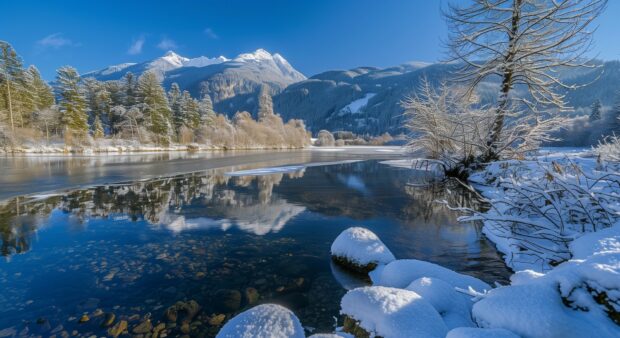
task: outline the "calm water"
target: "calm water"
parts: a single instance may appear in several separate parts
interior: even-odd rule
[[[320,166],[261,176],[237,176],[226,174],[231,170],[215,169],[189,174],[72,190],[57,194],[11,198],[0,205],[0,290],[0,337],[16,335],[104,335],[107,329],[101,326],[103,319],[113,313],[116,321],[129,320],[129,331],[148,318],[153,324],[166,323],[168,336],[177,336],[188,330],[191,336],[214,336],[222,321],[256,303],[269,302],[280,303],[292,309],[310,332],[332,331],[339,311],[339,301],[346,291],[342,284],[360,283],[330,264],[329,249],[332,241],[342,230],[355,225],[367,227],[379,235],[397,257],[423,259],[481,278],[488,282],[505,281],[509,273],[492,245],[482,238],[477,226],[456,223],[456,215],[433,201],[444,198],[453,203],[472,204],[469,196],[455,187],[436,186],[414,187],[405,183],[421,181],[409,170],[390,167],[373,160]],[[86,323],[78,323],[84,313],[90,318]],[[178,318],[170,318],[176,308]]]

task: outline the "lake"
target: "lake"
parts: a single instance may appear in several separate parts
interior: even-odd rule
[[[167,335],[215,336],[224,321],[253,305],[268,302],[282,304],[293,310],[308,332],[331,332],[339,319],[339,302],[348,287],[365,283],[331,264],[329,253],[331,243],[340,232],[351,226],[364,226],[376,233],[398,258],[423,259],[491,282],[506,282],[510,273],[492,244],[482,236],[478,225],[457,223],[456,214],[435,201],[445,199],[453,205],[476,205],[477,200],[451,182],[419,186],[425,174],[382,164],[381,160],[401,157],[396,151],[380,148],[354,152],[301,151],[281,152],[247,152],[230,155],[178,154],[156,154],[121,157],[85,158],[48,157],[4,158],[0,163],[6,170],[0,182],[4,202],[0,202],[0,305],[0,337],[17,335],[76,336],[106,335],[108,324],[125,320],[138,335],[146,320],[152,328],[161,323]]]

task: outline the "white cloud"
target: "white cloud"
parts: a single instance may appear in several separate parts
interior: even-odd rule
[[[171,39],[164,37],[157,45],[158,48],[164,50],[172,50],[177,48],[178,47],[175,41]]]
[[[58,49],[65,46],[70,46],[75,44],[69,39],[64,37],[62,33],[55,33],[45,37],[42,39],[37,41],[36,43],[39,47],[46,48],[51,48]]]
[[[141,53],[145,42],[145,36],[138,37],[140,38],[134,40],[128,50],[127,53],[131,55],[136,55]]]
[[[207,28],[204,30],[204,34],[208,36],[209,38],[214,39],[219,39],[219,37],[211,28]]]

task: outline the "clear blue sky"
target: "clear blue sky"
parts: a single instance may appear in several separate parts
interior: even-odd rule
[[[0,40],[6,40],[14,46],[27,64],[36,64],[47,79],[53,78],[57,67],[69,64],[84,72],[123,62],[139,62],[163,55],[169,48],[187,57],[224,55],[229,57],[259,48],[281,53],[295,67],[308,76],[330,69],[345,69],[360,66],[392,66],[408,61],[435,61],[441,59],[444,51],[440,40],[445,39],[446,29],[439,7],[447,0],[325,0],[303,1],[299,0],[253,1],[228,0],[224,1],[187,1],[181,0],[153,1],[48,1],[13,0],[0,2]],[[595,37],[595,53],[602,59],[620,59],[620,0],[610,0],[607,11],[598,22],[600,27]]]

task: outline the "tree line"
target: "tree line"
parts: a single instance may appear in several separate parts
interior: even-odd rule
[[[148,71],[138,77],[128,72],[121,80],[101,82],[93,78],[81,77],[77,70],[70,66],[59,67],[53,86],[44,81],[35,66],[24,67],[21,58],[7,42],[0,41],[0,142],[12,146],[43,139],[48,143],[59,140],[70,146],[85,145],[108,139],[121,140],[132,140],[141,144],[153,144],[167,146],[174,143],[185,144],[203,144],[222,148],[279,148],[302,147],[308,144],[309,136],[302,121],[292,120],[285,124],[274,111],[268,86],[263,84],[259,94],[259,113],[257,122],[246,112],[239,112],[232,119],[216,113],[206,85],[202,89],[200,98],[193,98],[188,91],[182,91],[175,82],[166,93],[155,73]]]

